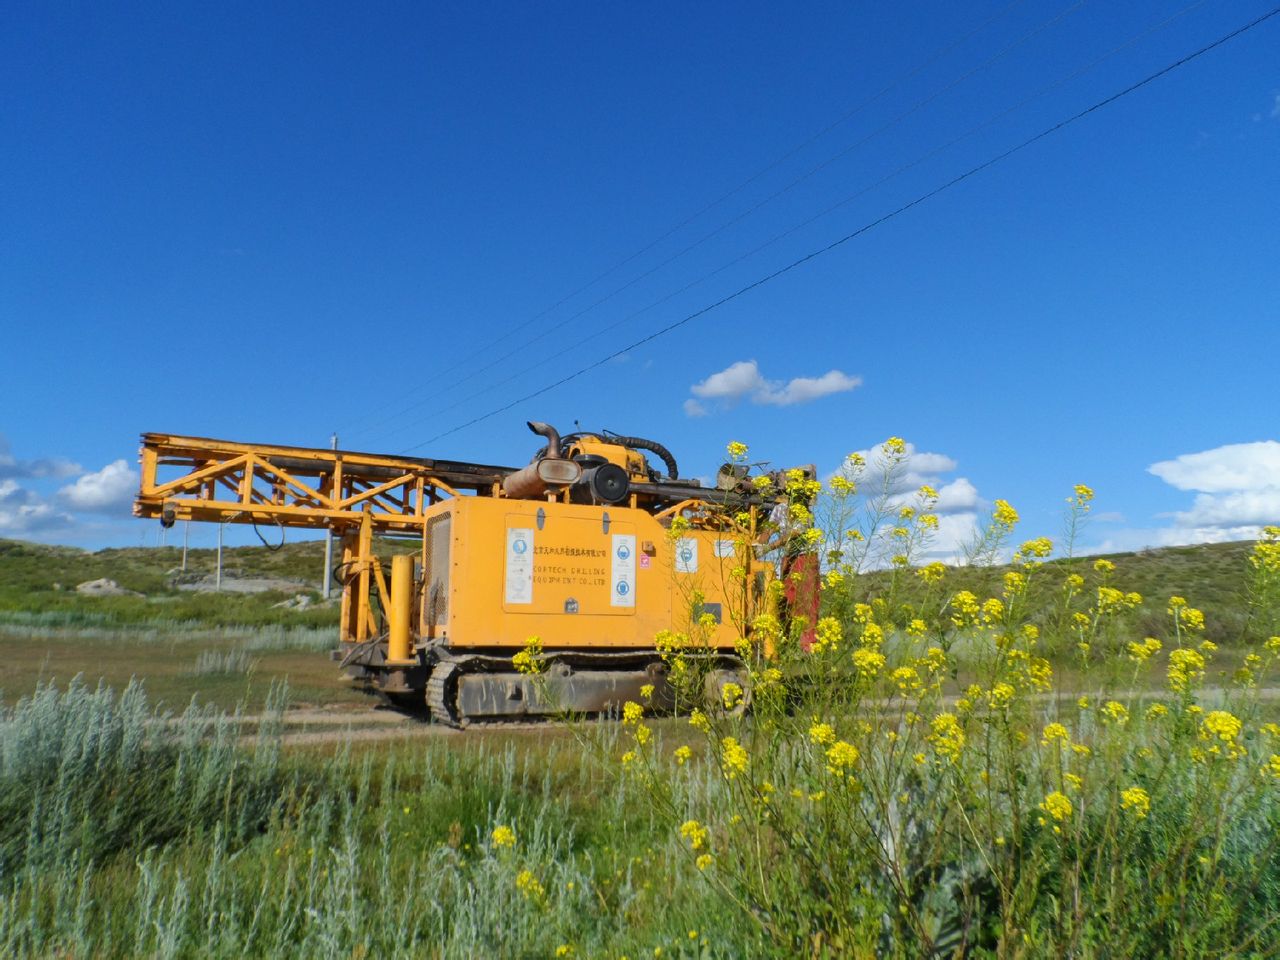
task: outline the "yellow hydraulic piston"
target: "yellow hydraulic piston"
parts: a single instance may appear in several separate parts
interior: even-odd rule
[[[413,663],[411,640],[411,615],[414,592],[413,574],[414,570],[414,558],[409,555],[397,555],[392,558],[390,593],[390,607],[388,618],[389,630],[387,662],[392,665],[407,665]]]

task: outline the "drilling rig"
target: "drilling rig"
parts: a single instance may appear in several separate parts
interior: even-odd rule
[[[677,706],[655,638],[665,631],[697,633],[707,703],[719,703],[725,683],[747,687],[745,665],[735,647],[756,615],[767,610],[778,565],[768,558],[783,537],[767,544],[768,515],[784,501],[781,472],[767,485],[755,486],[740,463],[721,466],[714,488],[679,476],[676,460],[662,444],[642,438],[583,432],[562,435],[547,423],[528,423],[542,444],[525,467],[514,467],[305,447],[263,445],[151,433],[142,435],[140,490],[133,513],[169,525],[188,520],[328,530],[341,540],[341,555],[334,572],[342,590],[338,647],[331,655],[350,680],[396,705],[454,727],[564,713],[593,714],[614,710],[652,685],[649,702],[656,708]],[[791,547],[785,594],[794,611],[817,621],[817,558]],[[539,637],[537,677],[516,670],[512,657]]]

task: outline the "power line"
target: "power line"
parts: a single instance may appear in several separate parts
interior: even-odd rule
[[[482,374],[523,353],[530,347],[565,327],[640,282],[646,279],[752,215],[839,160],[888,131],[1043,32],[1084,6],[1089,0],[1074,0],[1050,18],[1008,44],[940,89],[925,97],[849,146],[822,161],[750,207],[620,286],[570,316],[548,326],[512,349],[495,357],[481,367],[450,382],[447,389],[453,389],[475,380]],[[395,419],[431,401],[430,395],[389,418]],[[459,401],[443,409],[451,409],[465,401]]]
[[[1047,94],[1082,75],[1143,38],[1159,30],[1208,1],[1193,0],[1189,4],[1165,19],[1147,28],[1076,70],[1041,88],[1024,99],[916,158],[897,167],[870,184],[842,198],[707,273],[698,277],[681,287],[597,330],[543,359],[531,364],[525,364],[518,373],[490,385],[486,388],[458,398],[434,411],[437,415],[467,404],[517,379],[523,374],[546,365],[654,309],[751,257],[908,171],[922,164]]]
[[[1025,0],[1012,0],[988,18],[959,38],[937,50],[923,61],[847,111],[822,129],[769,163],[656,238],[551,305],[453,364],[455,368],[464,366],[548,315],[649,251],[802,151],[974,37]],[[681,257],[851,151],[919,109],[1089,1],[1077,0],[1074,4],[1008,46],[943,89],[859,142],[830,158],[796,181],[694,243],[530,340],[523,346],[450,383],[449,388],[455,387],[485,372],[516,353],[597,307]],[[431,402],[435,398],[433,393],[376,422],[375,427],[388,423]]]
[[[1280,6],[1268,12],[1140,80],[1041,131],[1011,148],[949,180],[888,213],[752,282],[741,288],[556,381],[430,438],[408,449],[412,450],[437,441],[495,416],[570,382],[631,351],[647,344],[717,309],[874,229],[1090,115],[1110,105],[1251,30],[1280,14]]]

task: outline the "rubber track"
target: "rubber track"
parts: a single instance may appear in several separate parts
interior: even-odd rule
[[[456,654],[440,652],[431,668],[425,692],[425,701],[432,721],[459,730],[482,727],[499,727],[516,723],[524,724],[547,721],[554,718],[535,715],[482,720],[460,716],[456,701],[456,682],[461,674],[471,672],[509,672],[510,662],[509,658],[485,654]],[[552,654],[547,658],[548,664],[558,661],[589,669],[593,665],[607,667],[626,662],[650,662],[655,659],[655,652],[646,651],[565,651]],[[717,652],[704,655],[720,660],[727,667],[745,666],[735,655]]]
[[[432,720],[455,729],[463,729],[467,724],[457,715],[456,702],[449,702],[454,699],[450,694],[450,682],[460,671],[461,665],[457,660],[441,660],[433,665],[427,682],[425,699]]]

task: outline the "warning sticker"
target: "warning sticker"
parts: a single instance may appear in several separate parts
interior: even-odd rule
[[[717,539],[714,546],[715,554],[717,558],[733,557],[735,554],[735,543],[733,540]]]
[[[698,569],[698,541],[694,538],[681,538],[676,542],[675,557],[675,569],[677,573],[696,573]]]
[[[533,600],[533,586],[534,530],[530,528],[508,528],[505,563],[505,587],[504,596],[506,604],[531,604]]]
[[[612,535],[612,546],[611,605],[617,607],[635,607],[636,539],[634,535]]]
[[[651,557],[647,554],[642,553],[639,558],[639,567],[642,569],[649,569],[651,564]]]

